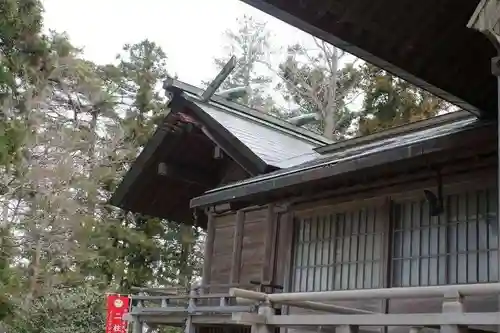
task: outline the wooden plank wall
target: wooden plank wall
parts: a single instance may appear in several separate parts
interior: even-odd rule
[[[230,282],[231,268],[233,253],[233,242],[236,223],[236,213],[232,213],[221,216],[214,216],[213,221],[214,225],[213,229],[214,235],[214,240],[213,251],[210,268],[210,277],[207,282],[209,284],[225,284]],[[218,292],[215,290],[211,289],[210,292]]]
[[[249,210],[244,210],[213,216],[213,223],[214,242],[210,268],[209,278],[205,281],[209,284],[233,284],[238,283],[247,284],[252,280],[260,282],[264,276],[270,274],[270,258],[275,256],[265,255],[270,252],[273,234],[268,234],[275,232],[273,213],[268,207],[260,207]],[[228,288],[219,288],[218,292],[225,292]],[[216,289],[211,289],[212,293]]]
[[[245,213],[243,233],[242,251],[241,262],[236,263],[240,265],[240,275],[237,282],[248,283],[252,280],[261,281],[261,275],[265,260],[264,256],[265,250],[265,246],[267,218],[267,209],[261,209],[259,210],[251,211]]]

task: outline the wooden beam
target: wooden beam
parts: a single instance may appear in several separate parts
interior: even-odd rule
[[[132,333],[142,333],[143,331],[143,325],[142,320],[141,322],[139,318],[134,318],[132,328]]]
[[[331,304],[327,304],[315,302],[305,301],[285,301],[281,302],[277,302],[277,303],[310,310],[322,311],[335,313],[352,314],[373,314],[373,312],[365,310],[358,309],[340,306]],[[269,295],[265,293],[247,290],[232,288],[229,293],[232,297],[237,297],[237,302],[241,299],[252,299],[255,301],[265,302],[265,301],[269,300]]]
[[[160,176],[163,176],[189,183],[199,185],[206,187],[211,187],[215,184],[215,180],[211,177],[207,177],[207,172],[200,170],[195,170],[191,168],[174,165],[163,162],[159,162],[157,171]]]
[[[275,209],[275,205],[272,205],[271,216],[272,231],[271,244],[269,259],[270,266],[269,269],[269,280],[270,284],[274,284],[283,285],[282,281],[276,281],[277,261],[277,257],[279,237],[279,228],[278,221],[279,215]]]
[[[265,324],[266,322],[266,317],[261,315],[250,313],[233,313],[232,316],[232,320],[237,324],[249,325],[256,324]]]
[[[273,204],[269,204],[267,208],[266,215],[266,227],[264,243],[264,258],[262,267],[261,272],[261,279],[262,283],[272,283],[272,268],[274,265],[274,258],[273,251],[275,248],[275,226],[276,222]]]
[[[215,225],[214,216],[212,213],[208,213],[207,232],[207,236],[205,242],[204,257],[202,277],[202,285],[208,285],[210,281],[211,277],[212,262],[215,237]]]
[[[223,159],[224,155],[223,151],[221,147],[216,145],[214,148],[214,159],[218,160]]]
[[[382,252],[383,250],[382,267],[381,272],[382,276],[381,280],[384,288],[391,288],[392,282],[392,249],[394,224],[392,210],[393,212],[393,203],[388,196],[382,206],[382,215],[385,219],[383,235],[383,245]],[[379,312],[390,313],[390,299],[382,299],[382,311]],[[383,333],[389,333],[389,328],[384,326]],[[412,333],[421,333],[419,332],[409,332]]]
[[[267,300],[271,302],[300,301],[329,301],[360,300],[383,299],[431,298],[436,297],[443,297],[454,292],[464,296],[474,296],[500,294],[500,283],[485,283],[481,284],[459,285],[430,286],[424,287],[406,287],[357,290],[326,291],[318,292],[283,293],[267,295]],[[244,297],[240,295],[235,296]]]
[[[245,211],[239,210],[236,215],[236,221],[234,233],[233,244],[233,251],[231,271],[230,279],[230,283],[238,283],[240,279],[241,266],[241,262],[243,242],[244,227]]]
[[[444,314],[426,313],[424,314],[379,314],[357,315],[334,315],[330,314],[326,315],[274,315],[265,317],[267,325],[284,326],[315,326],[313,327],[324,326],[353,325],[364,326],[415,326],[462,325],[500,325],[500,313],[480,313]]]

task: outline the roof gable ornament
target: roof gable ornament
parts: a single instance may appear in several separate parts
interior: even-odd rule
[[[230,74],[234,69],[236,65],[236,57],[233,55],[210,84],[208,86],[206,90],[202,94],[200,99],[204,102],[208,102],[223,82]]]

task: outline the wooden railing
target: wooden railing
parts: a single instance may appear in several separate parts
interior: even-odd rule
[[[257,313],[235,313],[232,317],[235,322],[241,324],[252,325],[254,333],[270,333],[274,327],[312,327],[335,326],[340,333],[349,333],[356,332],[360,326],[404,326],[411,327],[413,332],[423,327],[440,327],[442,333],[455,333],[464,332],[468,326],[475,325],[479,326],[500,325],[500,312],[490,312],[474,313],[466,312],[463,305],[463,297],[500,294],[500,283],[485,284],[400,288],[312,292],[269,294],[234,288],[230,290],[230,295],[240,299],[252,300],[260,302]],[[376,313],[333,305],[319,302],[382,299],[415,299],[419,298],[442,298],[442,313],[387,314]],[[272,304],[283,304],[298,307],[329,312],[329,314],[276,315]]]
[[[193,319],[202,316],[208,316],[202,320],[206,324],[221,324],[221,320],[216,316],[225,316],[227,323],[231,321],[231,314],[242,312],[254,312],[254,301],[242,302],[238,303],[235,297],[229,294],[229,289],[233,287],[237,287],[241,290],[254,289],[262,290],[262,286],[254,283],[243,284],[239,283],[233,284],[216,284],[197,286],[190,290],[181,287],[159,288],[132,288],[139,293],[131,296],[131,306],[126,317],[127,320],[133,322],[133,333],[141,333],[143,324],[155,323],[160,323],[168,325],[180,325],[184,326],[187,333],[193,331]],[[226,289],[228,293],[206,293],[212,289],[222,290]]]

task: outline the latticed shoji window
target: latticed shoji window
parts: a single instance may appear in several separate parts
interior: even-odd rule
[[[498,281],[498,244],[497,199],[496,188],[482,190],[465,192],[454,195],[449,195],[444,198],[445,213],[436,217],[430,217],[428,203],[424,200],[406,201],[393,205],[394,230],[393,234],[392,265],[392,286],[418,286],[448,284],[460,284]]]
[[[295,249],[293,267],[293,291],[315,291],[370,288],[381,287],[382,229],[376,208],[365,208],[360,210],[319,215],[313,217],[301,218],[296,221],[295,240]]]

